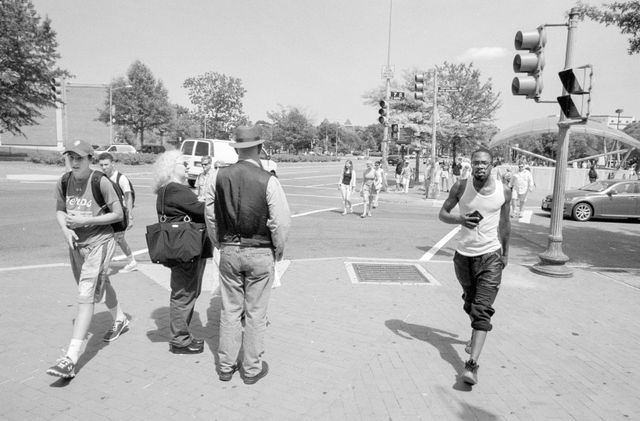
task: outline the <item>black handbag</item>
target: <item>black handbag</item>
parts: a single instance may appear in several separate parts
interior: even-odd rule
[[[183,216],[183,221],[175,222],[167,222],[167,218],[164,212],[164,199],[165,187],[162,193],[161,209],[163,213],[159,219],[159,222],[146,227],[146,239],[149,255],[152,262],[164,265],[170,267],[185,263],[192,262],[197,259],[202,258],[206,258],[209,240],[206,231],[206,227],[204,223],[197,223],[191,222],[191,218],[187,215]]]

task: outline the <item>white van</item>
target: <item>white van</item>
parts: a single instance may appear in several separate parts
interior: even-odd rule
[[[105,152],[111,153],[130,154],[136,154],[137,150],[133,146],[126,144],[114,144],[99,148],[96,151],[97,154]]]
[[[231,141],[227,140],[213,139],[187,139],[182,142],[180,149],[187,167],[187,174],[189,185],[194,188],[196,177],[202,173],[202,167],[201,160],[203,156],[211,156],[214,163],[221,160],[223,166],[228,166],[238,161],[238,156],[234,148],[230,146]],[[277,165],[269,156],[263,148],[261,154],[261,162],[264,169],[276,175]]]

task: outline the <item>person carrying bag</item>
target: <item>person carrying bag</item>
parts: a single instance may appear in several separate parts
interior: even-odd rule
[[[147,227],[147,239],[151,260],[163,264],[171,268],[170,288],[170,329],[171,335],[169,351],[175,354],[192,354],[201,353],[204,348],[204,341],[193,336],[188,328],[194,312],[195,302],[201,291],[201,285],[207,258],[212,257],[212,247],[209,237],[205,234],[204,215],[205,203],[198,201],[197,197],[186,185],[186,170],[183,164],[183,157],[179,151],[168,151],[159,156],[154,166],[154,192],[157,193],[156,210],[160,222]]]
[[[211,250],[210,242],[206,233],[206,227],[204,223],[198,223],[192,222],[191,217],[185,213],[181,221],[168,222],[164,209],[164,198],[166,190],[166,186],[162,188],[161,203],[162,214],[159,218],[159,222],[146,227],[146,240],[151,261],[169,267],[184,263],[192,262],[197,259],[201,258],[208,245]],[[207,254],[212,254],[210,249]]]

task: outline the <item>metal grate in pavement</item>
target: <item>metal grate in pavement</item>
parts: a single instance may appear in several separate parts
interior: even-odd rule
[[[345,262],[346,267],[352,283],[383,284],[400,285],[439,285],[436,279],[425,269],[421,265],[417,264],[351,262]]]

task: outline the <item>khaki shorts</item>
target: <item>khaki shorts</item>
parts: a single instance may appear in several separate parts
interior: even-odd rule
[[[78,285],[78,302],[86,304],[105,302],[105,288],[109,280],[108,276],[109,264],[115,252],[116,244],[114,238],[110,238],[106,241],[96,245],[92,245],[70,249],[70,261],[75,280]]]

